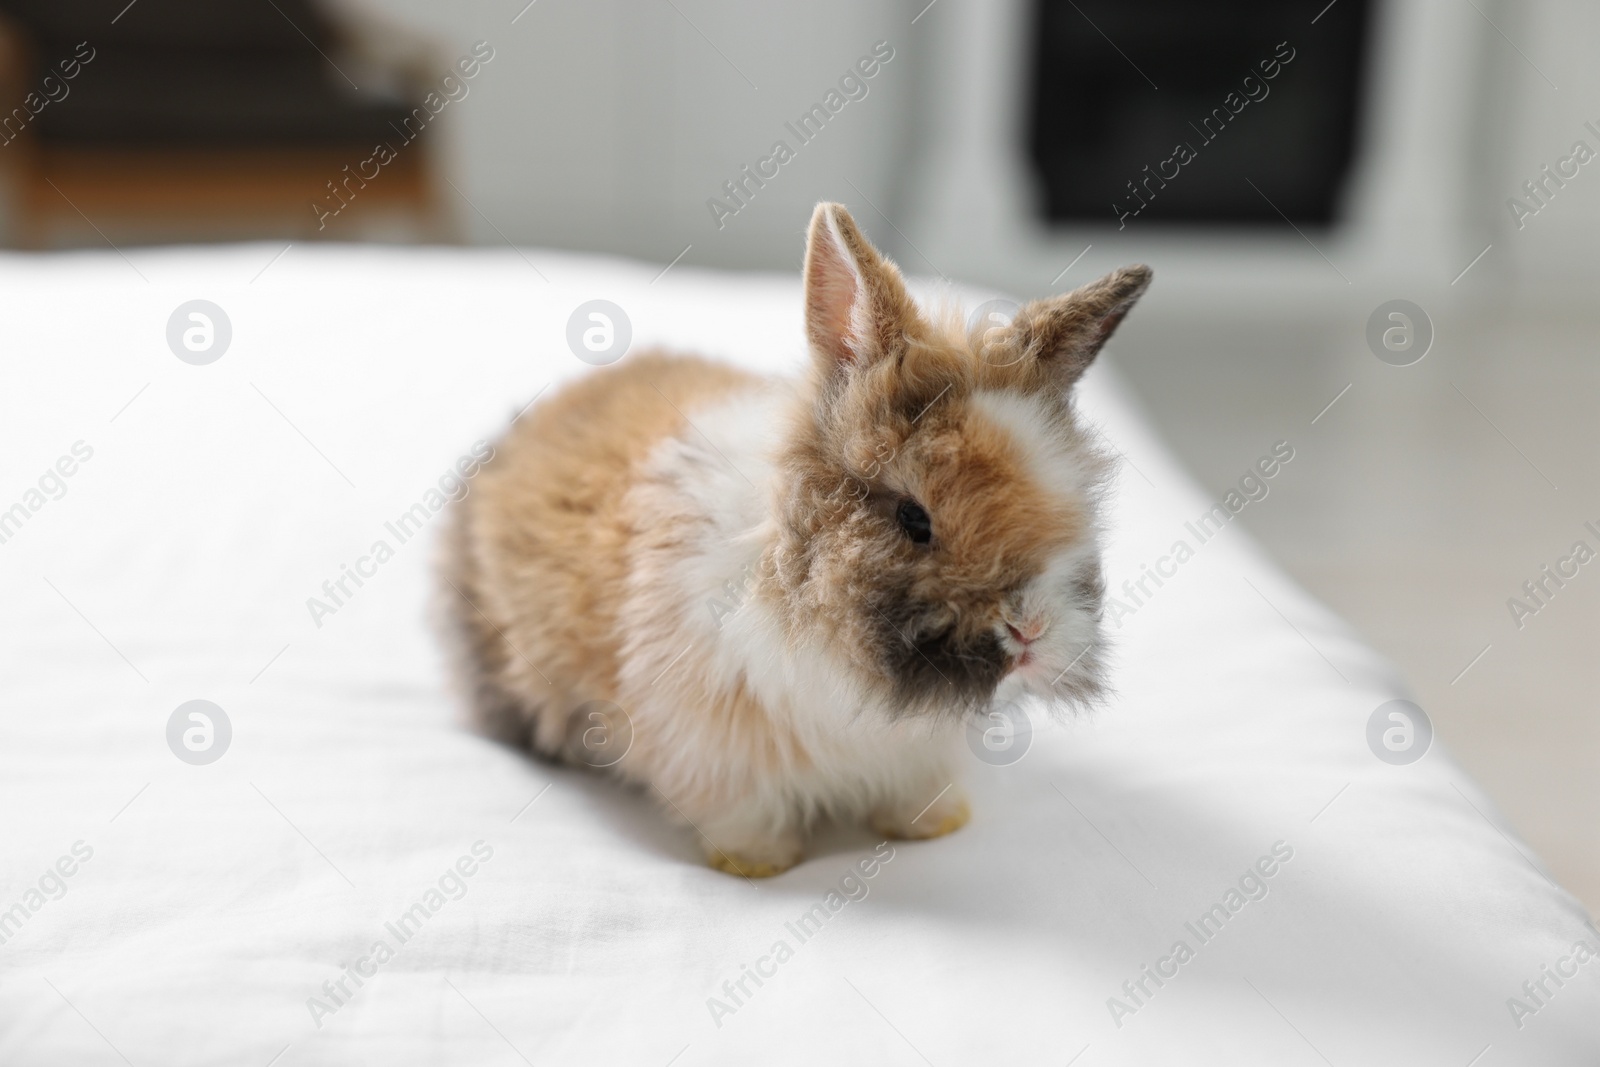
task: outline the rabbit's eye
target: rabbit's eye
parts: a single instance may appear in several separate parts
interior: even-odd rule
[[[926,544],[932,539],[931,518],[923,507],[914,501],[909,499],[901,502],[896,513],[898,523],[907,536],[915,543]]]

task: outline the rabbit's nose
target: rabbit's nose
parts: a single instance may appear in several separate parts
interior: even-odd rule
[[[1025,645],[1030,644],[1042,637],[1049,625],[1043,618],[1034,618],[1018,624],[1007,621],[1005,626],[1011,637],[1019,643]]]

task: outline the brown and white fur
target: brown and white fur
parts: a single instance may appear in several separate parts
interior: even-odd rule
[[[870,245],[841,205],[819,204],[810,224],[804,272],[806,330],[814,365],[805,381],[775,382],[701,359],[646,353],[590,375],[541,401],[509,429],[456,515],[443,570],[466,683],[484,728],[547,756],[600,766],[645,787],[698,832],[713,865],[747,877],[779,873],[800,860],[807,831],[819,818],[862,819],[893,837],[930,838],[961,827],[969,813],[957,776],[966,721],[999,699],[1032,695],[1057,704],[1091,701],[1102,689],[1098,499],[1107,464],[1075,416],[1070,390],[1150,280],[1146,267],[1126,267],[1074,292],[1024,305],[1010,325],[969,334],[955,315],[934,321],[910,300],[898,270]],[[914,509],[920,506],[932,529],[924,543]]]

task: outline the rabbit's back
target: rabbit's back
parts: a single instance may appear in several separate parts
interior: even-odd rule
[[[509,427],[458,509],[445,548],[442,595],[460,675],[480,723],[499,737],[560,757],[568,743],[571,712],[588,701],[616,701],[620,645],[617,622],[626,594],[630,545],[640,532],[626,500],[645,460],[663,440],[684,432],[695,411],[761,381],[744,371],[698,358],[646,353],[603,371],[586,375],[540,399]]]

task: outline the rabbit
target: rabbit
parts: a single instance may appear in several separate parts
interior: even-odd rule
[[[781,382],[699,358],[647,351],[590,374],[538,401],[503,434],[472,493],[456,504],[440,567],[461,682],[483,730],[549,758],[603,768],[655,795],[667,816],[692,826],[712,867],[750,878],[779,874],[801,860],[808,831],[821,819],[863,821],[888,838],[929,839],[962,827],[970,812],[957,777],[967,723],[1002,699],[1041,698],[1057,706],[1091,704],[1103,693],[1101,507],[1110,464],[1074,411],[1072,387],[1151,280],[1146,266],[1127,266],[1075,291],[1022,305],[1010,324],[968,331],[955,311],[930,317],[909,296],[899,270],[870,244],[841,204],[819,203],[810,222],[802,276],[809,375]]]

